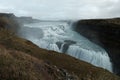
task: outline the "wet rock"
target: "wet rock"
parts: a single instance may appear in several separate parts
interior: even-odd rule
[[[56,42],[57,45],[60,50],[61,48],[62,42]]]
[[[56,42],[57,45],[59,49],[61,49],[63,53],[67,53],[66,52],[68,49],[70,45],[76,44],[76,42],[71,40],[64,40],[64,42]]]
[[[68,44],[76,44],[76,42],[71,40],[65,40],[64,42]]]

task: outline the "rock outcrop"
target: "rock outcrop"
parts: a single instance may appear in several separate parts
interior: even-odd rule
[[[3,28],[9,29],[13,31],[14,32],[18,32],[18,31],[20,24],[19,25],[17,19],[16,21],[17,18],[14,14],[10,13],[0,13],[0,29]],[[17,26],[17,27],[16,28],[16,26]]]
[[[110,57],[113,64],[113,69],[115,70],[113,70],[116,74],[120,75],[120,18],[115,18],[113,19],[98,19],[86,20],[82,20],[75,23],[75,30],[82,35],[86,37],[93,42],[103,47],[108,52]]]

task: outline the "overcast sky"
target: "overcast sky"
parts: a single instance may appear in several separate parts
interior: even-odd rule
[[[33,16],[34,18],[45,19],[75,19],[92,18],[105,18],[116,17],[120,17],[120,0],[0,0],[0,12],[6,12],[15,13],[15,15],[20,16]]]

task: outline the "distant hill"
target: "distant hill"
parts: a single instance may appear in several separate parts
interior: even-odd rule
[[[37,19],[33,19],[32,17],[27,17],[23,16],[25,17],[17,17],[18,22],[21,23],[36,23],[41,21]]]

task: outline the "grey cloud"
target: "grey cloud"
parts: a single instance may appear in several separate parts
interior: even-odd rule
[[[120,7],[119,9],[120,5],[119,6],[120,2],[119,0],[99,0],[101,1],[95,0],[10,0],[4,1],[6,0],[0,0],[1,4],[0,2],[0,12],[10,12],[14,13],[18,16],[32,16],[36,18],[45,19],[74,19],[91,18],[100,18],[113,17],[120,16]]]

